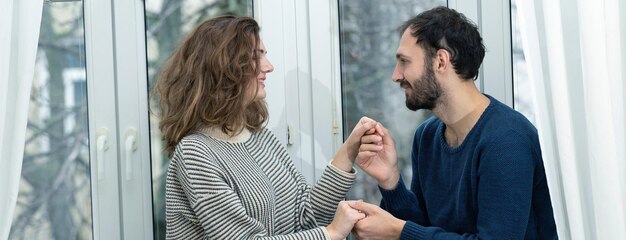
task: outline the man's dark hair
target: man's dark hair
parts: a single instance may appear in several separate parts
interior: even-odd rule
[[[445,7],[437,7],[421,13],[415,17],[407,21],[399,28],[401,34],[405,33],[406,29],[411,28],[411,35],[417,38],[417,42],[425,51],[426,58],[433,58],[438,49],[444,49],[451,53],[451,61],[456,73],[465,79],[477,80],[479,68],[486,52],[476,25],[469,20],[462,14],[452,9]]]

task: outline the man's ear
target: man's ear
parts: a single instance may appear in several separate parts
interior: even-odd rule
[[[450,52],[444,49],[438,49],[436,53],[435,58],[433,62],[435,66],[434,65],[434,70],[437,71],[443,72],[447,70],[452,67],[451,64],[451,57]]]

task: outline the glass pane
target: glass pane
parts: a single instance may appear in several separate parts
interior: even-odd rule
[[[43,11],[33,85],[31,92],[24,156],[17,204],[10,232],[10,239],[92,239],[92,225],[89,148],[88,135],[87,88],[85,62],[85,47],[83,17],[83,5],[82,1],[64,2],[54,2],[46,1],[43,6]]]
[[[397,147],[399,166],[406,183],[410,183],[411,172],[410,151],[415,129],[423,121],[432,115],[429,111],[421,110],[414,112],[406,109],[404,93],[396,83],[392,82],[391,77],[395,64],[395,53],[399,43],[400,34],[396,30],[402,23],[420,12],[427,10],[436,6],[447,5],[447,0],[430,0],[422,1],[400,0],[381,1],[373,0],[339,0],[342,88],[344,136],[348,136],[351,130],[362,116],[367,116],[379,121],[389,129]],[[349,194],[349,199],[360,199],[372,203],[379,203],[381,197],[374,179],[359,171],[356,182]]]
[[[528,75],[528,71],[522,41],[518,16],[517,5],[517,0],[511,0],[511,10],[512,44],[513,77],[514,108],[525,116],[536,126],[535,121],[535,112],[533,95],[534,97],[534,86]]]
[[[153,86],[160,68],[183,37],[194,27],[201,22],[212,17],[226,14],[252,16],[252,0],[212,0],[205,1],[183,0],[145,0],[147,52],[149,89]],[[153,187],[153,197],[154,235],[156,239],[165,239],[166,224],[165,217],[165,180],[168,163],[167,154],[161,150],[162,146],[161,136],[158,127],[158,117],[152,113],[150,119],[151,143],[151,152]],[[157,113],[158,103],[150,102],[151,110]]]

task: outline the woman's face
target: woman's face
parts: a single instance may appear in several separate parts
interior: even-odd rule
[[[254,89],[256,93],[252,101],[263,100],[266,96],[265,86],[264,82],[266,79],[266,74],[273,71],[274,69],[272,65],[266,56],[267,52],[264,45],[262,40],[261,40],[258,48],[254,50],[255,52],[255,56],[259,59],[260,67],[260,71],[259,75],[257,75],[255,80],[258,81],[256,85],[258,89]]]

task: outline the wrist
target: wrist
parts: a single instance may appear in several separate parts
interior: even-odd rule
[[[396,219],[396,220],[393,225],[393,230],[392,228],[393,233],[396,238],[397,239],[401,238],[400,237],[405,224],[406,224],[406,221],[400,219]]]
[[[346,238],[342,236],[341,235],[340,233],[333,228],[332,223],[330,223],[332,224],[325,227],[327,233],[331,240],[340,240]]]
[[[400,175],[396,167],[396,169],[388,178],[379,180],[378,182],[380,187],[386,190],[390,190],[395,189],[396,185],[397,186],[400,179]]]
[[[346,151],[345,146],[342,146],[337,153],[334,158],[331,162],[332,165],[341,170],[347,172],[352,172],[353,161],[350,160],[348,156],[347,149]]]

